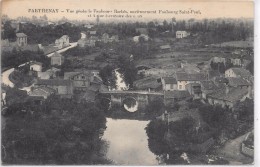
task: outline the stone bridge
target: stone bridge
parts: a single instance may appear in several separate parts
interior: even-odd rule
[[[163,100],[163,96],[164,96],[163,92],[157,92],[139,91],[103,91],[105,92],[100,92],[101,96],[101,98],[106,99],[110,101],[112,106],[113,105],[117,104],[119,105],[123,105],[126,99],[134,99],[137,103],[138,101],[138,108],[142,108],[146,106],[155,99],[159,99]]]

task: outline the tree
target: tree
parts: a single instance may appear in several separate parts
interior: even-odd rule
[[[163,99],[159,98],[157,98],[150,102],[150,105],[147,106],[145,110],[147,116],[154,118],[163,114],[165,110],[165,105],[164,107]]]
[[[106,126],[105,125],[106,121],[104,113],[91,103],[87,103],[83,104],[79,103],[75,103],[71,100],[67,99],[61,99],[55,96],[51,96],[41,105],[34,108],[29,104],[23,102],[21,106],[13,105],[19,107],[24,107],[21,113],[21,109],[9,116],[5,124],[5,128],[2,133],[2,145],[6,148],[6,152],[5,156],[2,160],[4,164],[33,164],[37,165],[50,164],[76,164],[80,165],[85,164],[108,163],[105,157],[105,155],[101,154],[104,142],[100,139]]]
[[[4,31],[2,33],[2,38],[5,39],[9,39],[14,40],[16,37],[15,30],[16,29],[12,28],[11,23],[11,21],[6,21],[4,24],[3,29]]]

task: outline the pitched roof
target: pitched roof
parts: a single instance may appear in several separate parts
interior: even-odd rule
[[[203,90],[215,90],[219,88],[214,84],[214,82],[213,81],[202,81],[200,82]]]
[[[68,86],[72,85],[72,81],[68,80],[56,79],[49,79],[45,80],[39,79],[36,83],[36,85],[42,85],[57,86]]]
[[[241,68],[231,68],[228,70],[233,70],[233,72],[237,75],[242,77],[246,77],[251,76],[251,74],[248,70]]]
[[[208,78],[211,79],[211,78],[220,76],[220,72],[216,70],[211,70],[207,71]]]
[[[184,90],[175,90],[173,91],[165,91],[164,96],[166,99],[169,98],[167,99],[172,98],[178,98],[176,99],[186,98],[191,96],[188,91]]]
[[[43,51],[46,56],[48,54],[56,51],[59,50],[58,48],[50,45],[48,46],[43,46]]]
[[[50,57],[62,57],[62,55],[60,53],[56,52]]]
[[[190,74],[185,73],[181,72],[176,72],[176,77],[177,81],[202,81],[207,79],[205,74],[202,73]]]
[[[139,80],[134,81],[134,83],[133,83],[135,87],[139,88],[137,89],[142,89],[151,88],[155,89],[161,86],[161,84],[157,82],[157,78],[151,77],[146,77],[148,78],[144,78]]]
[[[228,80],[228,84],[231,86],[237,87],[238,86],[247,86],[251,85],[249,82],[242,78],[230,77],[228,77],[227,80]]]
[[[235,102],[240,100],[248,93],[248,89],[246,88],[231,88],[225,87],[229,89],[228,93],[226,93],[226,89],[221,89],[214,92],[208,95],[208,97],[210,97],[216,99],[232,102]]]
[[[27,35],[23,33],[16,33],[16,37],[27,37]]]
[[[39,49],[39,45],[37,44],[27,44],[27,45],[22,47],[21,50],[25,51],[24,50],[34,51],[38,51]]]
[[[37,87],[39,88],[34,88],[30,93],[29,91],[29,95],[38,96],[51,95],[49,94],[55,93],[55,90],[51,88],[45,87]]]
[[[164,77],[162,78],[165,82],[165,84],[177,84],[177,82],[175,78],[171,77]]]
[[[88,71],[80,71],[74,72],[76,71],[72,72],[65,72],[64,75],[64,79],[67,80],[68,80],[72,77],[78,75],[82,73],[88,76],[91,76],[91,73]]]

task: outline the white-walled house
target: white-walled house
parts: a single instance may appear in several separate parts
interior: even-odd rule
[[[184,38],[190,35],[191,34],[186,31],[176,31],[176,38],[180,39],[183,38]]]
[[[177,90],[177,82],[175,78],[171,77],[162,77],[161,80],[164,92],[165,91],[170,91]]]
[[[225,71],[225,75],[226,79],[228,77],[234,77],[238,78],[238,77],[246,79],[248,79],[252,76],[250,72],[247,70],[243,68],[231,68]]]
[[[38,62],[31,62],[30,65],[30,70],[33,71],[41,72],[42,70],[42,63]]]
[[[55,45],[60,49],[64,47],[66,47],[70,45],[69,42],[69,36],[68,35],[64,35],[60,38],[55,40]]]
[[[186,90],[186,85],[192,83],[200,83],[200,81],[204,81],[208,79],[207,78],[206,74],[203,73],[189,74],[182,72],[178,72],[174,75],[176,75],[177,84],[178,90]]]

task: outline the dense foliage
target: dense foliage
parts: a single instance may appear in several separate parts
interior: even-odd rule
[[[17,67],[22,64],[31,61],[35,61],[43,63],[43,68],[48,68],[50,65],[50,58],[46,57],[42,52],[22,51],[18,51],[14,50],[11,52],[2,52],[1,60],[2,66],[2,68],[6,68],[9,67],[9,68],[13,67]]]
[[[31,102],[16,104],[12,105],[8,111],[13,113],[5,118],[4,128],[2,132],[2,162],[5,164],[36,164],[40,165],[49,164],[69,165],[92,164],[106,164],[111,163],[105,158],[105,154],[107,145],[105,141],[101,140],[105,127],[106,120],[103,112],[92,104],[79,104],[67,99],[62,99],[55,97],[50,97],[41,105],[37,105]]]

